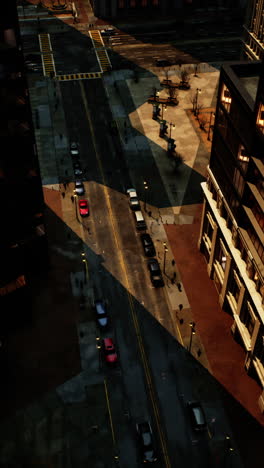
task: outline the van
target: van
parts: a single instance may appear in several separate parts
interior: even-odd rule
[[[136,224],[136,229],[141,230],[146,230],[147,228],[144,218],[141,211],[137,210],[139,211],[135,211],[134,213]]]

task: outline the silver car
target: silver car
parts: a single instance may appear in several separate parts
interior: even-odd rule
[[[83,195],[85,193],[85,189],[82,181],[80,180],[76,180],[75,183],[75,193],[78,195]]]

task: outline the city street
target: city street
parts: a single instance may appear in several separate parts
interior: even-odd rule
[[[166,225],[191,224],[195,207],[201,204],[200,182],[204,180],[209,156],[209,147],[203,146],[188,113],[191,107],[190,94],[182,90],[179,95],[180,105],[167,111],[168,120],[178,122],[174,135],[185,158],[180,171],[173,171],[166,155],[167,139],[158,138],[158,122],[151,119],[152,107],[146,102],[155,84],[158,90],[163,67],[156,67],[156,59],[166,59],[172,62],[168,69],[176,81],[180,61],[194,69],[195,64],[203,63],[197,75],[191,74],[192,90],[203,88],[202,101],[209,115],[214,106],[219,67],[223,60],[239,58],[240,44],[236,30],[226,29],[227,37],[206,40],[201,27],[198,39],[183,41],[180,31],[137,33],[120,32],[105,42],[113,69],[105,74],[100,52],[103,47],[87,29],[82,32],[55,19],[46,26],[55,73],[54,77],[40,73],[29,73],[28,78],[39,159],[46,206],[46,222],[50,248],[51,266],[44,288],[39,282],[35,307],[38,312],[31,328],[18,337],[11,338],[12,358],[17,370],[13,377],[15,387],[21,378],[21,397],[27,393],[27,379],[33,388],[31,401],[19,400],[18,412],[8,424],[10,430],[5,433],[5,423],[1,424],[0,464],[14,463],[20,444],[25,444],[25,461],[33,454],[36,460],[49,462],[56,457],[58,468],[117,466],[131,468],[143,466],[143,458],[135,424],[148,421],[152,426],[156,468],[186,466],[194,468],[243,468],[242,463],[220,395],[220,386],[211,374],[211,369],[197,331],[195,336],[188,320],[191,309],[182,279],[169,245],[165,250]],[[126,192],[131,186],[136,188],[142,211],[155,246],[165,285],[156,289],[150,280],[147,261]],[[207,422],[205,430],[195,431],[188,406],[191,401],[201,402]],[[23,36],[24,52],[41,54],[38,38],[39,24],[33,24],[31,32]],[[106,329],[100,328],[96,319],[94,300],[104,300],[110,322]],[[104,338],[112,338],[116,348],[117,362],[110,366],[102,349]],[[25,436],[17,441],[12,435],[12,423],[17,418]],[[88,201],[89,215],[81,216],[78,203],[82,198]],[[103,72],[97,79],[77,79],[75,74]],[[74,192],[77,179],[82,179],[85,191],[80,197]],[[225,434],[231,434],[234,453],[231,458]],[[69,151],[72,143],[76,144],[80,158],[74,158]],[[32,343],[37,349],[27,370],[26,357],[32,352]],[[138,68],[140,80],[137,84],[131,71]],[[177,313],[181,312],[186,315],[181,323]],[[68,75],[64,83],[59,79],[59,75]],[[15,342],[21,343],[21,358]],[[81,174],[76,174],[76,161]],[[214,69],[205,63],[217,64]],[[41,21],[42,33],[46,27]]]

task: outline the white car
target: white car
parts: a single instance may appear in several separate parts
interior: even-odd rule
[[[72,142],[70,145],[70,150],[71,156],[76,157],[80,156],[79,155],[79,153],[78,144],[76,142]]]
[[[85,189],[82,181],[80,180],[76,180],[75,183],[75,193],[78,195],[83,195],[85,193]]]
[[[130,208],[135,211],[140,210],[140,206],[139,201],[138,199],[136,190],[133,188],[131,188],[127,190],[127,192],[129,199]]]

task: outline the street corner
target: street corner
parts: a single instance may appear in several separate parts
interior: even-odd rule
[[[60,184],[51,184],[53,185],[49,185],[43,186],[43,188],[44,200],[47,207],[51,209],[60,219],[63,219],[62,194],[63,193],[65,193],[60,190]]]

